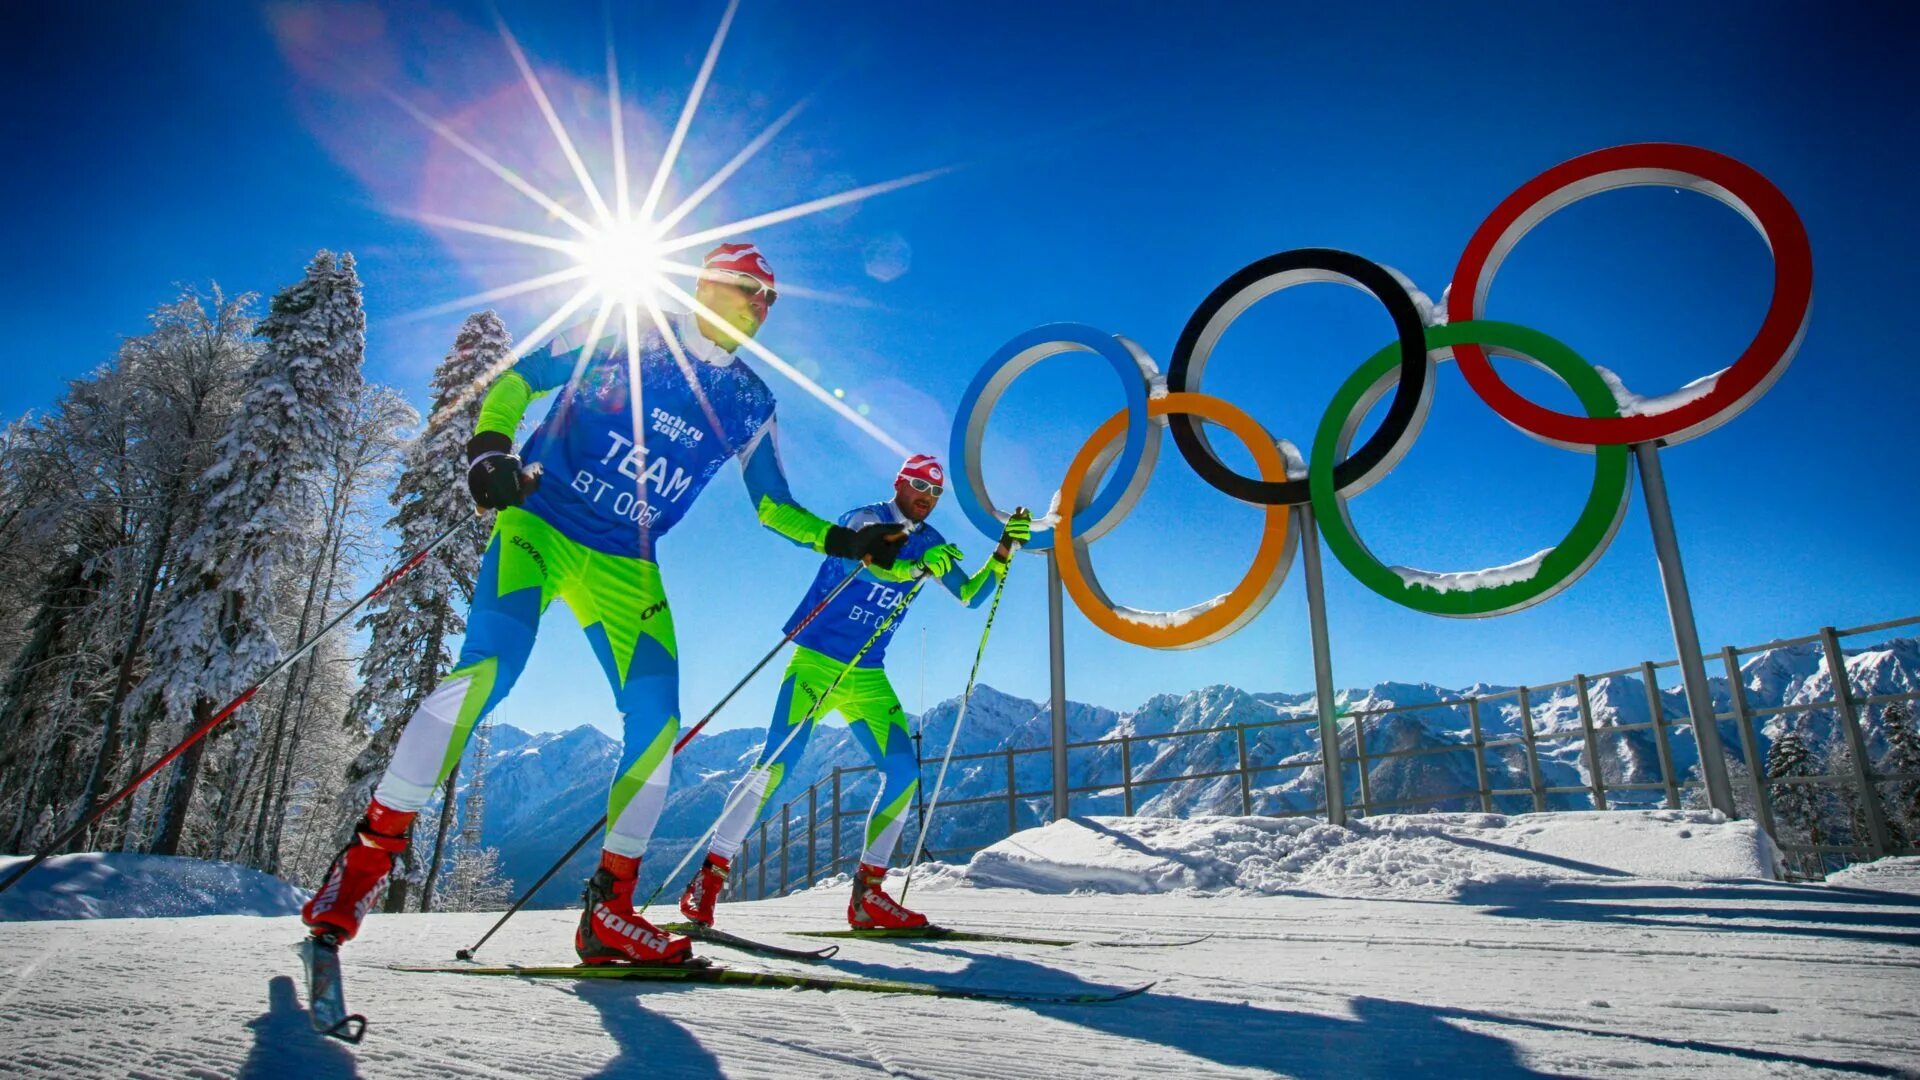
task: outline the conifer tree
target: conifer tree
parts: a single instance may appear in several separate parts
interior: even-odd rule
[[[207,720],[219,706],[254,682],[281,654],[272,626],[275,571],[295,566],[313,526],[318,481],[338,440],[345,409],[361,385],[365,320],[353,258],[322,250],[312,259],[302,280],[276,294],[259,329],[266,346],[245,375],[238,407],[199,483],[207,495],[202,517],[182,548],[173,597],[154,626],[150,673],[135,692],[135,699],[163,715],[176,735]],[[151,850],[169,855],[179,853],[208,741],[203,739],[180,758]]]
[[[1784,833],[1807,837],[1811,844],[1824,843],[1825,831],[1822,826],[1819,802],[1811,784],[1784,782],[1790,779],[1818,775],[1813,753],[1799,727],[1789,727],[1774,740],[1767,753],[1768,795],[1773,807],[1777,827]]]

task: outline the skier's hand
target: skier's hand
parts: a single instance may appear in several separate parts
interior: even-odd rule
[[[999,548],[1009,550],[1017,546],[1023,546],[1031,540],[1032,530],[1032,516],[1030,511],[1023,507],[1015,510],[1008,520],[999,541]]]
[[[926,575],[936,578],[942,577],[964,560],[964,554],[953,544],[942,544],[929,549],[920,557],[920,568]]]
[[[830,526],[822,544],[822,552],[830,556],[861,561],[870,560],[872,564],[883,569],[892,568],[907,537],[907,532],[901,526],[884,523],[873,523],[856,530],[836,525]]]
[[[469,461],[468,480],[470,492],[477,505],[484,509],[496,510],[519,505],[537,482],[537,474],[523,474],[520,458],[515,454],[511,437],[500,433],[484,432],[475,435],[466,445]]]

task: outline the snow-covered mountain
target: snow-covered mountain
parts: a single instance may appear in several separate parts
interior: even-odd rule
[[[1165,817],[1242,812],[1238,741],[1232,733],[1146,739],[1245,724],[1245,755],[1254,772],[1246,793],[1254,814],[1317,812],[1323,800],[1318,744],[1313,695],[1216,687],[1157,695],[1128,713],[1070,702],[1068,726],[1071,741],[1096,743],[1069,753],[1070,785],[1101,790],[1073,796],[1075,815],[1123,813],[1122,760],[1131,758],[1134,813]],[[497,723],[487,768],[483,842],[500,848],[503,871],[520,883],[531,882],[600,815],[618,756],[618,742],[590,727],[537,735]],[[1483,683],[1459,689],[1388,682],[1338,693],[1341,712],[1365,712],[1366,753],[1458,746],[1458,751],[1369,761],[1367,782],[1374,805],[1398,812],[1480,810],[1477,789],[1469,715],[1463,699],[1512,689]],[[956,753],[995,755],[952,766],[930,850],[976,849],[1008,835],[1006,751],[1045,748],[1050,738],[1046,705],[983,685],[975,690]],[[665,874],[717,815],[727,793],[756,755],[763,732],[755,727],[701,736],[675,761],[671,794],[646,865],[651,874]],[[1589,686],[1602,767],[1608,784],[1659,783],[1659,758],[1652,731],[1606,731],[1648,721],[1651,707],[1642,681],[1628,676],[1594,680]],[[1822,701],[1832,690],[1818,644],[1761,651],[1742,664],[1742,683],[1750,709]],[[1579,787],[1589,782],[1576,692],[1565,687],[1530,697],[1544,787]],[[1899,639],[1848,654],[1846,664],[1856,694],[1908,692],[1920,684],[1920,641]],[[792,830],[797,843],[805,831],[805,790],[838,767],[855,770],[867,762],[842,725],[831,720],[817,731],[804,761],[782,790],[782,799],[800,799]],[[1017,829],[1051,819],[1051,756],[1038,752],[1013,755]],[[1758,755],[1791,723],[1818,745],[1836,737],[1831,710],[1764,717],[1757,727]],[[859,823],[875,787],[872,771],[843,774],[842,851],[857,851]],[[924,718],[924,788],[929,790],[958,711],[958,698],[930,707]],[[1486,751],[1485,765],[1491,789],[1527,789],[1531,784],[1523,751],[1517,746]],[[535,899],[542,906],[571,905],[596,856],[591,843]],[[1520,734],[1520,708],[1510,696],[1481,706],[1482,737],[1493,742]],[[1684,779],[1698,765],[1693,740],[1684,728],[1670,732],[1675,771]],[[1348,798],[1358,799],[1359,781],[1353,721],[1341,725]],[[1660,806],[1662,791],[1608,793],[1615,808]],[[1686,716],[1684,694],[1675,687],[1659,692],[1659,705],[1669,721]],[[1864,717],[1874,756],[1886,750],[1880,709]],[[1533,808],[1530,795],[1495,797],[1495,811],[1516,814]],[[1548,795],[1550,809],[1590,810],[1588,795]],[[822,786],[819,805],[822,864],[829,846],[827,788]],[[1727,682],[1717,677],[1711,687],[1718,710],[1730,710]],[[1741,744],[1735,724],[1721,721],[1723,742],[1737,756]],[[806,868],[803,845],[790,853],[795,876]],[[1155,783],[1156,778],[1216,773],[1207,779]],[[779,820],[770,812],[769,836],[778,847]]]

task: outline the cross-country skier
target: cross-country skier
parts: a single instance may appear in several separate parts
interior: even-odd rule
[[[903,907],[881,888],[904,825],[904,814],[918,785],[918,763],[903,711],[883,668],[886,645],[903,620],[898,618],[875,639],[874,633],[905,597],[908,581],[925,572],[971,608],[980,606],[1007,571],[1012,548],[1031,539],[1030,515],[1022,509],[1012,516],[991,559],[972,576],[961,568],[962,553],[925,522],[944,490],[942,466],[930,455],[913,455],[900,467],[891,500],[854,509],[840,519],[840,526],[859,530],[917,525],[892,568],[870,566],[795,636],[796,649],[786,671],[759,761],[737,784],[702,866],[681,897],[680,910],[690,920],[710,927],[732,863],[749,829],[804,754],[813,721],[836,709],[847,719],[852,734],[879,770],[883,782],[871,807],[846,917],[853,929],[903,929],[927,925],[926,917]],[[829,554],[786,626],[789,633],[855,569],[849,561]],[[809,724],[795,735],[794,725]]]
[[[505,697],[528,661],[541,615],[556,595],[567,600],[613,687],[624,722],[624,750],[611,786],[602,860],[588,885],[575,945],[584,963],[675,963],[692,958],[689,939],[661,931],[636,914],[631,903],[639,866],[667,792],[678,718],[678,651],[655,549],[728,459],[737,459],[761,524],[782,536],[830,556],[891,567],[905,537],[898,525],[833,526],[794,503],[775,446],[775,396],[733,351],[761,328],[776,297],[773,272],[752,244],[724,244],[707,255],[695,296],[719,321],[695,314],[668,315],[666,328],[643,335],[637,360],[613,336],[592,343],[556,340],[519,361],[488,389],[468,451],[470,492],[481,508],[499,511],[481,567],[457,665],[408,722],[362,821],[302,915],[323,945],[350,940],[407,841],[411,822],[457,762],[475,723]],[[557,389],[561,395],[523,450],[516,456],[513,435],[531,401]]]

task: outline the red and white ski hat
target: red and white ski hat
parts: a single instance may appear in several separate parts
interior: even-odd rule
[[[909,478],[917,478],[932,484],[944,487],[944,469],[934,456],[926,454],[916,454],[908,457],[902,465],[896,477],[896,482]]]
[[[723,243],[708,253],[703,260],[704,277],[736,284],[741,277],[750,278],[760,283],[760,295],[769,306],[777,295],[774,274],[764,257],[753,243]]]

